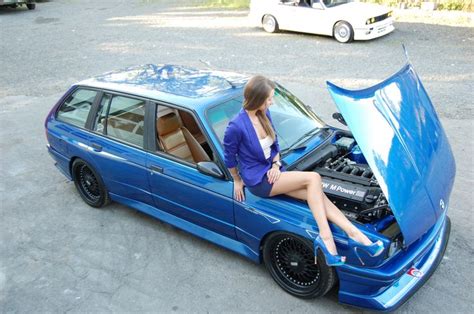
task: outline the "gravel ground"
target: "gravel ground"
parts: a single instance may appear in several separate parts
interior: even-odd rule
[[[210,312],[233,311],[271,312],[360,312],[337,303],[337,291],[333,290],[327,297],[310,301],[296,299],[283,292],[272,280],[263,267],[254,264],[241,257],[123,206],[113,204],[102,210],[91,209],[81,201],[72,184],[57,171],[46,151],[43,122],[47,112],[71,83],[111,70],[144,63],[172,63],[203,67],[202,59],[216,68],[252,74],[261,73],[281,82],[329,121],[335,109],[325,88],[326,79],[350,88],[364,87],[376,83],[399,69],[405,62],[401,44],[407,45],[410,58],[430,95],[450,139],[457,163],[457,175],[449,211],[453,225],[450,243],[443,261],[434,275],[399,311],[404,312],[473,312],[473,232],[473,119],[472,88],[474,84],[474,33],[472,27],[431,24],[432,19],[399,19],[394,33],[380,39],[343,45],[330,38],[292,33],[269,34],[248,26],[245,11],[221,11],[191,8],[197,1],[89,1],[59,0],[38,4],[35,11],[0,9],[0,147],[1,151],[0,176],[0,312],[105,312],[154,311]]]

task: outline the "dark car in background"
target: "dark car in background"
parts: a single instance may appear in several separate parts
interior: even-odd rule
[[[29,10],[33,10],[36,8],[36,4],[35,1],[27,0],[0,0],[0,6],[4,7],[8,7],[15,8],[19,6],[26,5],[26,6]]]

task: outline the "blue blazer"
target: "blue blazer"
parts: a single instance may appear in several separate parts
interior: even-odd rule
[[[239,165],[240,174],[246,186],[253,186],[259,184],[262,180],[267,171],[271,168],[273,159],[280,149],[277,138],[271,146],[271,155],[269,159],[266,159],[257,134],[246,111],[242,108],[238,115],[230,121],[226,129],[223,142],[224,148],[225,165],[229,168],[233,168]],[[271,123],[272,121],[268,109],[266,114]]]

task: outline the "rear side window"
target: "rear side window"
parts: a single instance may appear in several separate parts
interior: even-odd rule
[[[99,122],[96,130],[100,132],[101,125],[105,126],[107,136],[141,147],[143,147],[144,129],[145,101],[121,96],[114,96],[109,105],[107,117],[104,122],[99,116]],[[103,117],[103,113],[99,115]]]
[[[85,127],[86,121],[97,93],[96,91],[89,90],[83,89],[79,89],[69,96],[59,109],[56,116],[57,120],[65,122],[81,127]]]

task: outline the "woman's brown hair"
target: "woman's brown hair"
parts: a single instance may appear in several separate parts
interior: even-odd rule
[[[252,77],[247,83],[244,89],[244,99],[243,108],[246,110],[255,110],[262,106],[271,93],[275,88],[275,83],[267,78],[263,76],[258,75]],[[259,110],[255,112],[259,120],[266,133],[275,141],[276,137],[275,132],[265,112]]]

